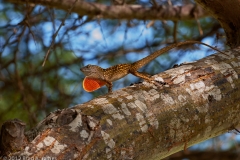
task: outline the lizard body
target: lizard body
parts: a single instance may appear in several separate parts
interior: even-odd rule
[[[179,46],[189,44],[195,44],[195,43],[204,45],[212,49],[222,53],[225,54],[219,50],[207,44],[197,41],[186,41],[182,42],[176,43],[165,47],[151,54],[146,57],[131,64],[121,64],[115,65],[106,69],[104,69],[96,65],[88,65],[80,69],[85,75],[87,77],[84,79],[83,86],[85,90],[90,92],[96,90],[105,84],[108,88],[108,92],[112,92],[112,82],[122,78],[130,73],[136,76],[146,80],[148,81],[152,81],[152,79],[144,73],[138,72],[138,68],[139,69],[149,63],[153,60],[159,56],[172,49]]]

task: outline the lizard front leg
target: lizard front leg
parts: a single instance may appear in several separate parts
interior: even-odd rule
[[[112,82],[106,81],[105,80],[106,84],[106,85],[108,89],[108,93],[112,92],[112,86],[113,86]]]

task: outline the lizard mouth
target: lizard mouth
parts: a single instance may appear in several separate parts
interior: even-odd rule
[[[94,71],[93,71],[87,68],[80,68],[81,72],[82,71],[85,76],[89,77],[94,78],[94,75],[98,72]]]
[[[91,71],[92,72],[90,69],[84,67],[82,68],[79,69],[84,73],[87,73]]]
[[[80,69],[82,72],[86,70],[87,69],[81,68]]]
[[[85,66],[79,69],[85,74],[83,75],[91,77],[93,78],[97,78],[102,77],[100,72],[101,72],[102,69],[99,67],[95,65],[89,65]]]

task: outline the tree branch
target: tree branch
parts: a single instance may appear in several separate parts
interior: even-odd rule
[[[235,16],[239,14],[240,9],[239,0],[224,1],[220,0],[209,1],[201,0],[196,0],[202,7],[211,13],[212,16],[217,19],[225,31],[227,38],[228,45],[233,48],[240,46],[240,16]]]
[[[72,11],[77,13],[80,15],[86,15],[90,17],[100,18],[117,19],[125,19],[132,20],[130,19],[153,20],[187,20],[194,19],[194,15],[200,18],[204,17],[209,16],[202,8],[194,4],[190,4],[183,6],[166,6],[162,5],[150,7],[146,7],[139,5],[106,5],[98,3],[81,1],[78,1]],[[38,4],[53,7],[55,7],[59,9],[68,10],[74,2],[74,0],[60,0],[62,1],[56,0],[30,0],[26,2],[25,0],[7,0],[8,2],[12,2],[21,4],[30,3],[37,5]]]
[[[141,84],[137,84],[94,99],[84,104],[78,105],[74,107],[52,113],[39,124],[32,133],[27,134],[30,143],[19,153],[14,154],[25,156],[42,158],[47,156],[59,159],[156,159],[161,159],[202,141],[222,134],[237,127],[240,121],[239,113],[240,109],[239,88],[240,80],[237,75],[240,75],[238,53],[240,49],[235,49],[225,52],[228,56],[219,53],[190,64],[184,64],[155,76],[155,80],[162,84],[161,88],[152,84],[145,82]],[[5,146],[10,146],[4,141]]]

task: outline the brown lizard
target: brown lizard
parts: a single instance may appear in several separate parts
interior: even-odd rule
[[[207,44],[197,41],[184,41],[186,42],[181,42],[169,45],[151,54],[146,57],[131,64],[120,64],[104,69],[96,65],[88,65],[80,69],[84,74],[86,76],[83,82],[83,87],[86,91],[91,92],[100,88],[101,86],[106,85],[108,88],[108,92],[112,92],[112,82],[122,78],[130,73],[136,76],[151,82],[154,79],[152,79],[144,73],[138,72],[138,69],[149,63],[157,57],[170,50],[174,48],[182,45],[191,44],[195,44],[195,43],[204,45],[212,49],[222,53],[226,56],[226,54],[219,50]]]

